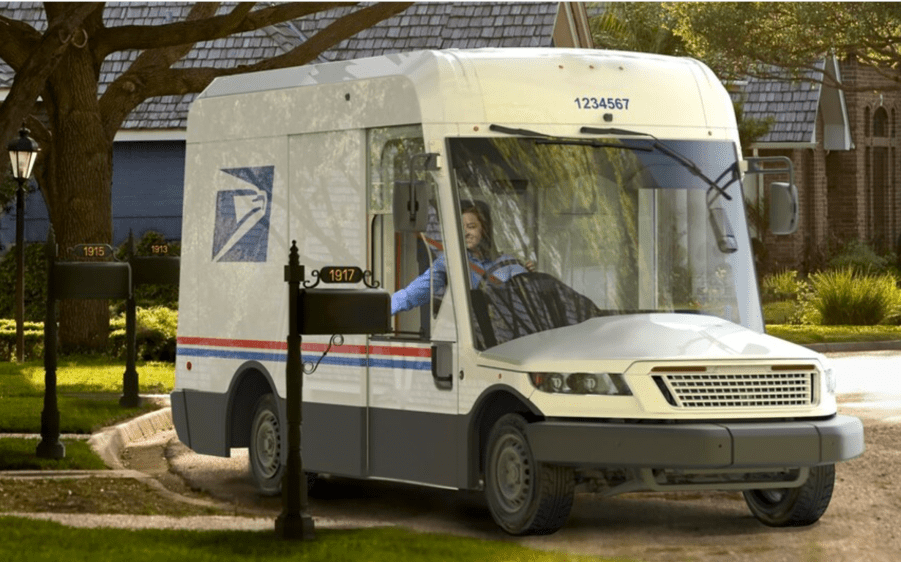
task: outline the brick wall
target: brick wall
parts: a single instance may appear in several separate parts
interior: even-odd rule
[[[825,151],[822,146],[823,130],[822,116],[818,114],[816,137],[818,142],[815,149],[781,151],[761,150],[760,155],[785,155],[792,159],[800,199],[801,217],[798,232],[789,236],[774,236],[768,233],[764,236],[765,249],[761,269],[764,274],[788,268],[809,271],[822,267],[836,248],[853,239],[876,245],[881,251],[894,251],[901,254],[901,164],[898,151],[898,120],[901,115],[901,92],[866,89],[867,85],[877,83],[879,76],[874,70],[863,67],[852,61],[845,61],[840,68],[845,84],[864,85],[864,92],[844,92],[853,146],[851,151]],[[885,119],[885,137],[875,136],[874,119],[879,111]]]

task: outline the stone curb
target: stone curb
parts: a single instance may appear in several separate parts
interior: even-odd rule
[[[111,468],[119,470],[124,468],[120,460],[121,453],[129,443],[152,436],[163,431],[170,430],[174,427],[171,414],[171,407],[165,407],[109,428],[102,430],[91,437],[88,442],[94,452]]]

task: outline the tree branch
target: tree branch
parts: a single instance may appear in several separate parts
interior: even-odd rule
[[[175,62],[184,57],[193,47],[192,42],[170,47],[147,50],[138,56],[126,71],[111,83],[99,101],[100,112],[104,121],[104,130],[109,137],[113,138],[122,122],[133,109],[142,101],[141,85],[144,81],[143,76],[151,76],[156,72],[165,71]],[[214,14],[218,8],[218,3],[200,2],[192,7],[184,23],[190,24],[196,21],[207,19]],[[237,7],[230,15],[236,15],[239,22],[252,6],[245,3]]]
[[[24,65],[30,55],[39,45],[42,35],[29,25],[17,20],[13,20],[0,16],[0,58],[16,71]]]
[[[183,95],[200,92],[217,77],[300,65],[305,64],[330,47],[383,20],[387,19],[408,8],[412,3],[385,2],[353,12],[340,18],[296,48],[282,56],[267,59],[251,65],[244,65],[233,68],[215,68],[209,67],[185,69],[162,68],[157,66],[132,67],[109,87],[100,101],[106,134],[114,135],[130,112],[145,100],[166,95]]]
[[[16,75],[10,92],[0,108],[0,139],[11,139],[24,120],[31,111],[47,80],[54,70],[72,41],[74,32],[80,28],[84,20],[95,10],[102,7],[102,3],[75,3],[68,6],[62,14],[50,24],[37,45],[28,58],[16,71]]]
[[[211,15],[201,20],[179,22],[157,26],[122,26],[104,29],[96,39],[96,53],[101,60],[113,52],[132,49],[141,50],[169,47],[219,39],[233,34],[256,30],[271,25],[299,18],[337,7],[352,6],[357,2],[296,2],[277,5],[250,12],[255,3],[242,3],[229,14],[218,16]]]
[[[327,49],[383,20],[388,19],[404,11],[411,6],[414,2],[381,2],[374,5],[346,15],[340,18],[291,51],[281,56],[272,58],[250,66],[246,71],[255,71],[303,65],[308,63]]]

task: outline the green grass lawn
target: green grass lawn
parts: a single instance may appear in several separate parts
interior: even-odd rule
[[[0,559],[9,562],[57,562],[64,559],[68,562],[123,561],[133,562],[169,560],[189,560],[199,562],[226,560],[237,562],[254,560],[304,562],[322,561],[326,562],[405,562],[410,561],[479,562],[582,562],[607,560],[600,558],[533,550],[514,544],[443,535],[417,533],[397,528],[346,530],[316,530],[316,540],[303,542],[279,540],[273,532],[242,532],[132,531],[109,529],[77,529],[46,522],[0,517],[3,538],[0,542]]]
[[[124,361],[114,361],[102,356],[94,357],[80,356],[61,359],[57,369],[57,391],[60,414],[60,430],[64,433],[89,433],[154,409],[150,404],[137,409],[124,409],[117,404],[122,392],[122,376],[125,369]],[[35,433],[40,431],[40,416],[43,406],[45,372],[42,361],[31,361],[23,363],[0,362],[0,433]],[[170,363],[146,362],[136,365],[139,376],[139,392],[143,394],[161,394],[170,392],[174,383],[174,366]]]
[[[767,334],[799,344],[824,343],[865,342],[901,340],[901,326],[878,325],[874,326],[830,326],[775,324],[767,324],[766,329]]]

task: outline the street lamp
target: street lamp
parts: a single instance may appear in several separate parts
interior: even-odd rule
[[[24,185],[31,175],[36,158],[40,148],[35,141],[28,136],[29,130],[23,126],[20,130],[18,139],[10,142],[8,146],[12,167],[13,175],[18,183],[16,202],[16,291],[15,300],[17,361],[24,362],[24,196]]]

